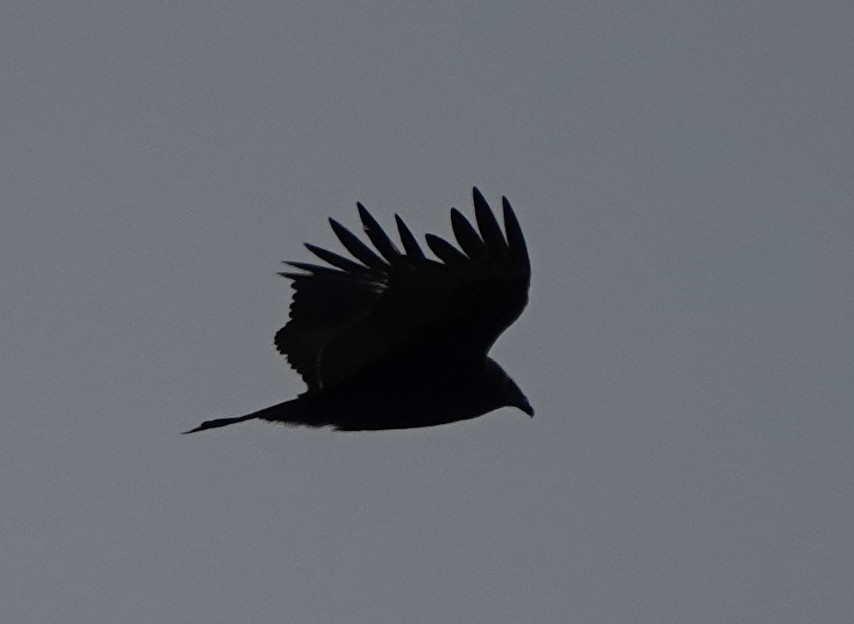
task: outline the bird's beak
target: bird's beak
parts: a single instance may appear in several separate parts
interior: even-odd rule
[[[520,409],[529,416],[532,417],[534,416],[534,410],[533,408],[527,400],[525,400],[522,405],[519,406]]]

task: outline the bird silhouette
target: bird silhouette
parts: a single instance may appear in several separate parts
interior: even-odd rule
[[[306,383],[308,390],[293,399],[243,416],[208,420],[186,434],[256,419],[287,424],[352,431],[400,429],[431,426],[475,418],[502,407],[515,407],[533,417],[533,408],[516,384],[487,353],[500,334],[519,317],[527,303],[531,270],[527,247],[518,221],[507,199],[502,197],[504,232],[482,194],[475,187],[472,192],[477,229],[455,208],[451,210],[451,224],[459,248],[437,236],[428,233],[424,240],[437,259],[428,258],[403,220],[396,216],[402,252],[360,202],[357,206],[362,225],[373,249],[334,219],[328,219],[333,231],[352,258],[309,244],[304,246],[327,265],[298,262],[285,262],[293,269],[279,274],[291,280],[294,291],[288,323],[275,334],[275,345]]]

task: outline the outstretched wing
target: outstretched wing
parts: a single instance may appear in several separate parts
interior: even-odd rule
[[[294,294],[289,322],[276,334],[275,345],[308,384],[308,393],[343,381],[368,365],[394,357],[416,362],[421,353],[443,353],[454,358],[484,357],[498,336],[520,315],[527,302],[530,279],[530,264],[526,244],[515,215],[507,199],[503,198],[504,233],[480,191],[472,189],[477,229],[456,209],[451,210],[452,227],[460,249],[430,233],[425,240],[438,260],[428,259],[404,222],[395,216],[403,250],[399,250],[364,207],[357,204],[362,224],[376,252],[336,221],[330,218],[332,229],[353,259],[309,244],[305,247],[330,266],[293,262],[286,263],[302,272],[280,273],[293,280]]]

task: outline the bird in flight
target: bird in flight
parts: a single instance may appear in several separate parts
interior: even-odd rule
[[[533,417],[533,407],[516,384],[487,353],[500,334],[520,315],[527,303],[530,280],[530,260],[521,228],[507,198],[502,198],[504,232],[482,194],[474,187],[473,200],[477,229],[457,209],[451,209],[451,223],[459,248],[438,236],[426,234],[426,243],[437,259],[428,258],[403,220],[396,216],[402,252],[361,204],[357,204],[362,227],[374,249],[332,218],[328,222],[351,258],[310,244],[305,247],[327,265],[286,261],[292,270],[279,274],[291,280],[294,292],[289,321],[275,336],[275,345],[307,384],[307,390],[296,398],[243,416],[208,420],[186,434],[255,419],[286,424],[351,431],[400,429],[433,426],[474,418],[502,407],[515,407]]]

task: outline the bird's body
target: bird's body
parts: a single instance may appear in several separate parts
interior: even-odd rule
[[[356,261],[308,244],[307,248],[333,267],[288,262],[303,273],[282,273],[294,281],[295,294],[289,323],[276,334],[276,346],[308,383],[308,390],[297,398],[244,416],[206,421],[192,432],[254,419],[315,427],[329,426],[341,430],[382,430],[432,426],[473,418],[503,406],[513,406],[533,415],[527,399],[500,366],[485,355],[497,337],[521,312],[526,303],[531,270],[523,237],[507,200],[503,200],[506,240],[483,197],[474,189],[474,201],[480,234],[454,209],[451,220],[462,251],[429,234],[426,241],[441,261],[427,259],[404,223],[396,219],[406,253],[401,253],[362,206],[358,206],[365,230],[381,257],[332,219],[333,230]]]
[[[429,384],[420,383],[422,378],[417,375],[392,374],[385,378],[385,383],[373,385],[371,393],[366,393],[359,376],[348,382],[335,387],[333,391],[302,395],[297,398],[241,417],[209,421],[213,427],[255,419],[284,423],[295,423],[315,427],[329,426],[336,429],[346,431],[400,429],[433,426],[474,418],[502,406],[490,391],[505,381],[506,375],[494,361],[488,360],[491,374],[485,374],[480,366],[471,370],[453,370],[441,379],[441,386],[437,388],[434,380]],[[520,409],[531,409],[521,404]]]

